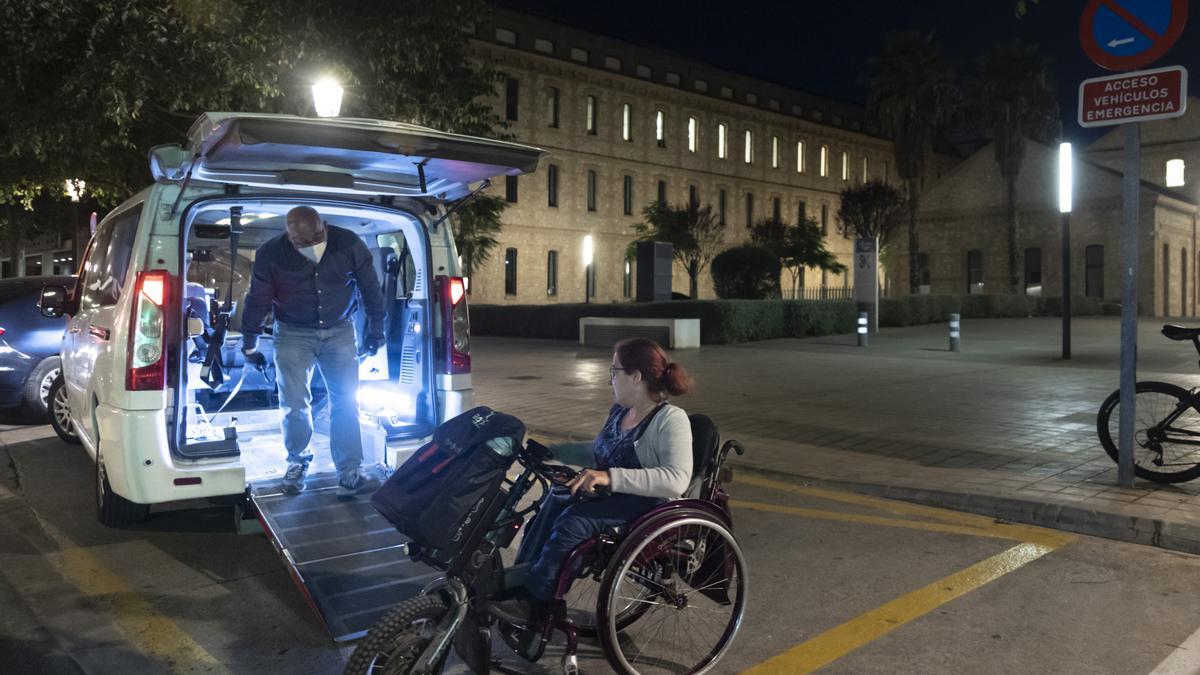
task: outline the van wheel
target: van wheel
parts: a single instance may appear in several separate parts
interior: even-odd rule
[[[61,362],[59,356],[52,356],[43,360],[31,371],[26,380],[24,394],[24,402],[28,410],[40,419],[45,419],[50,413],[50,390],[54,382],[61,373]]]
[[[110,527],[122,527],[137,524],[145,521],[149,515],[150,506],[145,504],[139,504],[126,499],[114,493],[108,480],[102,457],[98,451],[96,461],[97,507],[97,516],[101,524]]]
[[[48,393],[50,414],[49,418],[51,426],[60,439],[71,444],[78,445],[82,442],[70,424],[70,413],[64,379],[60,372],[51,385]]]

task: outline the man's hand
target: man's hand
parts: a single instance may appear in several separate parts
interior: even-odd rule
[[[243,352],[246,364],[255,368],[260,372],[265,374],[267,369],[267,361],[264,355],[257,351],[247,351],[243,350]]]
[[[610,485],[610,476],[608,472],[594,469],[585,469],[567,484],[572,496],[581,491],[587,496],[595,496],[598,492],[598,488],[606,487]]]
[[[373,337],[369,337],[364,341],[363,348],[363,354],[370,356],[374,356],[383,346],[384,342],[384,338],[380,336],[375,336]]]

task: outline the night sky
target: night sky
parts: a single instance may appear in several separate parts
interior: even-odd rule
[[[932,30],[946,53],[962,70],[973,70],[981,52],[992,44],[1016,37],[1038,44],[1050,62],[1068,140],[1085,143],[1108,131],[1104,128],[1083,129],[1077,126],[1078,86],[1083,79],[1110,74],[1090,61],[1079,44],[1079,22],[1085,3],[1081,0],[1041,0],[1020,20],[1014,15],[1015,0],[795,1],[680,2],[675,0],[605,0],[598,2],[535,0],[500,0],[501,5],[647,46],[657,46],[713,65],[831,97],[863,103],[867,94],[866,73],[868,59],[881,50],[886,34],[912,28]],[[1200,8],[1193,7],[1188,28],[1172,50],[1148,68],[1181,64],[1196,73],[1200,63]]]

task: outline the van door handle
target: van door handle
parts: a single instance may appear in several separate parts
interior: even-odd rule
[[[110,333],[109,329],[101,326],[93,325],[89,325],[89,335],[105,341],[109,340]]]

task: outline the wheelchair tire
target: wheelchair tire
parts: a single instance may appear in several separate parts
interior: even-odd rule
[[[576,580],[564,599],[567,607],[568,616],[572,619],[580,636],[595,639],[599,634],[597,618],[601,582],[590,575]],[[619,631],[624,630],[641,618],[649,607],[638,598],[630,602],[625,608],[618,611],[617,625]],[[646,571],[647,575],[653,571]]]
[[[402,674],[409,673],[420,655],[433,638],[432,631],[450,611],[445,599],[439,595],[422,595],[407,600],[390,610],[369,630],[367,637],[356,647],[342,675],[366,675],[384,672]],[[440,673],[446,659],[445,654],[434,671]]]
[[[730,531],[706,512],[670,512],[646,522],[627,535],[612,559],[601,584],[597,611],[600,644],[607,660],[616,671],[625,675],[651,675],[655,673],[705,673],[714,667],[732,644],[744,617],[748,587],[744,555]],[[645,606],[638,627],[624,634],[621,615],[633,598]],[[648,566],[660,571],[657,582],[643,574]],[[677,640],[678,635],[689,635],[689,640]]]

